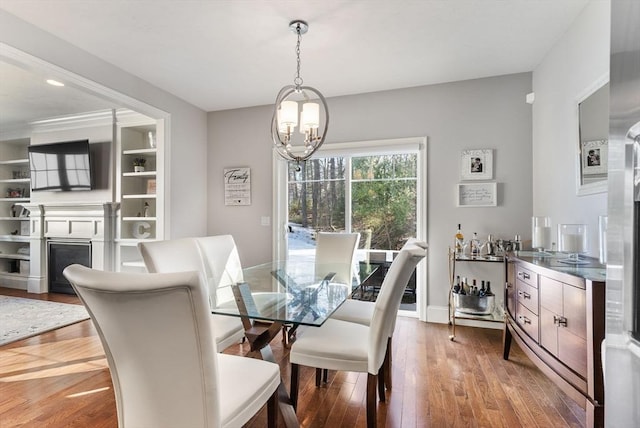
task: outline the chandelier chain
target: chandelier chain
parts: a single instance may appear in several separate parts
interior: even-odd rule
[[[299,23],[296,29],[297,37],[296,51],[297,61],[297,71],[296,76],[294,79],[294,83],[296,87],[296,91],[300,92],[300,88],[303,82],[303,80],[300,76],[301,61],[300,56],[301,35],[301,31]]]

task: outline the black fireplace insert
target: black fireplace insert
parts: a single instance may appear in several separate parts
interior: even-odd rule
[[[48,272],[49,292],[54,293],[75,294],[71,285],[66,279],[63,274],[64,269],[71,264],[80,264],[88,267],[92,267],[91,260],[91,243],[88,241],[52,241],[47,242],[48,250]]]

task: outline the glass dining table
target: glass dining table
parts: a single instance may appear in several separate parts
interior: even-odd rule
[[[270,343],[282,330],[285,347],[295,340],[295,335],[299,326],[320,327],[334,311],[375,273],[376,265],[361,266],[350,284],[338,283],[335,278],[336,264],[315,264],[313,260],[297,261],[288,260],[271,262],[243,269],[243,281],[218,292],[218,299],[223,298],[211,312],[215,314],[241,317],[245,332],[245,336],[250,346],[250,350],[247,355],[259,357],[265,360],[275,362]],[[287,427],[298,427],[299,423],[282,379],[278,392],[280,409]]]

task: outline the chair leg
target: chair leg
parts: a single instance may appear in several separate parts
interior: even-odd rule
[[[384,380],[385,378],[385,370],[384,363],[380,368],[378,373],[377,378],[378,393],[380,402],[385,402],[386,398],[385,389],[385,384]]]
[[[391,365],[392,361],[392,339],[390,336],[388,339],[386,352],[385,357],[383,364],[385,376],[384,374],[384,382],[388,390],[392,390],[392,369]]]
[[[316,383],[316,387],[320,387],[321,386],[322,378],[322,369],[320,368],[316,368],[316,375],[315,379]]]
[[[323,369],[323,382],[326,384],[328,381],[328,369]]]
[[[291,366],[291,374],[290,393],[290,397],[291,403],[295,411],[297,408],[298,395],[299,385],[299,365],[292,363]]]
[[[377,406],[376,393],[377,376],[368,373],[367,384],[366,410],[367,420],[367,428],[376,428],[377,423],[376,418],[376,410]]]
[[[278,419],[278,391],[276,390],[269,399],[267,403],[267,410],[268,428],[276,428]]]

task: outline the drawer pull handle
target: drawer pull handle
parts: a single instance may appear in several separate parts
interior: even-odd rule
[[[528,293],[522,291],[518,291],[518,295],[524,298],[525,299],[531,299],[531,295]]]
[[[506,288],[508,289],[512,288],[512,284],[507,282],[506,284]]]
[[[528,273],[524,272],[518,272],[518,276],[524,279],[530,279],[530,275]]]
[[[554,315],[553,319],[553,323],[562,326],[566,327],[567,325],[567,319],[566,317]]]
[[[531,324],[531,320],[524,316],[521,316],[519,317],[521,321],[525,324]]]

